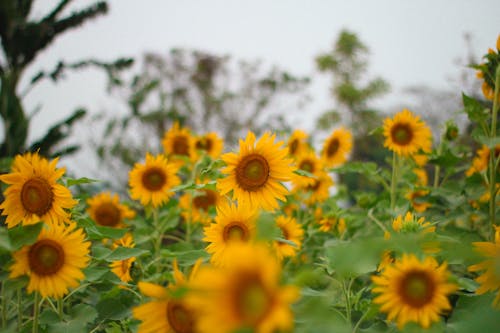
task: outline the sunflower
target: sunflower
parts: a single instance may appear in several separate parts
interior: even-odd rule
[[[496,230],[495,235],[495,242],[474,242],[473,244],[477,252],[478,252],[488,259],[477,264],[471,266],[467,269],[472,272],[485,271],[475,279],[480,285],[476,292],[478,294],[483,294],[489,291],[499,290],[493,302],[493,306],[500,307],[500,269],[499,271],[500,263],[500,226],[495,226]]]
[[[171,293],[180,288],[185,288],[186,284],[195,277],[202,260],[197,261],[191,270],[190,275],[188,279],[179,271],[176,260],[174,260],[174,270],[173,274],[175,283],[166,288],[156,284],[145,282],[138,282],[139,291],[144,295],[153,299],[152,301],[133,308],[132,312],[134,317],[141,321],[138,329],[138,333],[149,333],[153,332],[172,333],[185,333],[198,332],[195,328],[196,318],[196,312],[186,302],[183,296],[174,298]]]
[[[483,94],[486,99],[493,101],[495,96],[495,76],[497,67],[500,62],[500,35],[499,35],[496,42],[496,51],[490,48],[489,48],[487,53],[484,57],[486,61],[478,66],[479,70],[476,74],[477,78],[484,80],[481,87]],[[500,96],[497,97],[500,98]]]
[[[210,243],[205,249],[211,256],[210,262],[216,266],[223,266],[227,264],[228,249],[229,245],[235,242],[249,242],[253,240],[256,232],[256,225],[257,211],[242,203],[235,205],[223,200],[217,207],[217,214],[215,218],[215,222],[204,228],[204,241]]]
[[[314,176],[315,176],[324,171],[323,161],[319,158],[313,150],[309,150],[296,155],[296,163],[297,169],[308,172]],[[302,176],[303,175],[294,174],[292,178],[292,182],[297,186],[303,186],[314,185],[316,181],[314,177]]]
[[[292,178],[294,169],[292,165],[292,160],[287,158],[287,149],[281,148],[282,142],[275,143],[275,136],[267,132],[257,142],[254,134],[249,130],[246,139],[239,142],[240,148],[239,154],[231,153],[224,154],[221,158],[228,165],[221,171],[228,176],[217,180],[217,188],[223,196],[232,191],[233,198],[246,205],[262,208],[266,210],[273,210],[279,206],[277,200],[286,201],[285,195],[290,191],[280,182],[288,181]]]
[[[220,155],[223,149],[223,145],[224,143],[222,139],[215,132],[211,132],[197,137],[194,141],[194,148],[196,151],[200,151],[204,152],[211,157],[215,159],[219,158]]]
[[[234,332],[240,329],[258,333],[269,333],[279,331],[291,331],[293,324],[293,316],[289,305],[298,298],[298,289],[293,286],[284,286],[280,285],[281,266],[278,260],[270,252],[266,245],[242,243],[234,243],[229,254],[229,264],[224,267],[202,267],[190,286],[193,292],[187,295],[187,302],[199,311],[200,315],[198,322],[199,332],[212,333],[216,327],[218,333],[225,333]]]
[[[310,204],[310,205],[316,203],[323,202],[330,197],[330,189],[334,182],[331,176],[326,172],[322,171],[322,172],[317,173],[315,178],[312,178],[313,182],[308,185],[304,186],[299,186],[295,185],[292,189],[293,193],[300,194],[306,194],[303,199],[305,203]]]
[[[287,145],[289,155],[294,156],[296,156],[305,150],[309,148],[307,143],[308,135],[305,131],[296,129],[292,133],[288,140]]]
[[[136,163],[129,174],[129,184],[131,188],[130,192],[132,199],[140,200],[141,204],[145,206],[150,204],[154,207],[158,207],[167,201],[173,193],[170,191],[172,187],[179,185],[181,182],[179,178],[176,174],[178,170],[179,166],[172,163],[168,163],[166,158],[162,155],[153,156],[147,153],[146,156],[145,164]]]
[[[332,231],[332,229],[336,228],[339,234],[341,235],[345,232],[346,228],[346,226],[345,219],[334,216],[326,216],[321,218],[320,218],[318,222],[320,226],[319,230],[323,232],[328,232]]]
[[[395,152],[397,155],[408,156],[413,155],[421,150],[424,152],[429,152],[432,144],[431,142],[432,134],[429,128],[419,117],[414,115],[408,109],[404,109],[395,115],[393,119],[387,117],[384,121],[383,128],[383,132],[385,139],[384,146]]]
[[[110,268],[113,273],[120,278],[122,282],[126,283],[132,280],[132,277],[130,276],[130,272],[132,265],[136,260],[136,257],[131,257],[126,259],[117,261],[110,263]],[[135,247],[133,240],[132,234],[127,233],[125,236],[115,242],[113,246],[114,248],[121,247],[131,248]]]
[[[28,293],[35,291],[39,292],[42,297],[48,297],[61,298],[68,292],[68,288],[73,288],[78,286],[80,280],[84,278],[82,269],[86,267],[90,259],[89,254],[90,242],[85,241],[85,235],[81,229],[77,229],[75,223],[70,222],[70,225],[60,224],[45,225],[34,244],[24,247],[13,253],[14,263],[10,268],[10,277],[14,278],[24,275],[29,275],[29,282],[27,288]]]
[[[404,217],[402,215],[398,215],[392,222],[392,229],[397,233],[414,233],[418,234],[423,235],[435,232],[436,227],[432,226],[430,222],[426,221],[424,217],[418,218],[410,212],[407,212]],[[430,241],[426,241],[422,244],[424,253],[430,254],[432,253],[436,253],[440,251],[438,242]],[[387,240],[391,237],[391,233],[387,232],[384,236]]]
[[[2,215],[7,215],[6,222],[8,228],[12,228],[19,224],[26,225],[30,225],[42,221],[53,224],[69,221],[69,215],[66,209],[70,209],[76,205],[77,201],[73,199],[70,190],[57,182],[62,177],[65,172],[65,168],[56,168],[57,158],[50,161],[38,155],[38,153],[29,153],[25,155],[17,155],[14,160],[11,173],[0,175],[0,181],[9,185],[4,192],[5,201],[0,205],[2,211]]]
[[[207,188],[196,190],[194,194],[188,192],[181,196],[179,200],[179,206],[182,210],[182,215],[185,221],[200,223],[206,225],[212,221],[211,209],[214,209],[218,205],[222,198],[216,191]]]
[[[89,215],[98,225],[110,227],[126,227],[122,220],[127,219],[135,218],[135,212],[126,206],[120,203],[118,194],[112,194],[109,192],[104,192],[98,194],[87,200],[89,207],[87,211]]]
[[[452,308],[446,296],[457,290],[457,285],[448,282],[449,274],[446,263],[439,265],[433,257],[426,257],[422,262],[412,254],[404,254],[400,260],[396,260],[394,264],[385,268],[379,276],[371,276],[375,285],[371,292],[379,294],[372,302],[381,305],[380,311],[388,314],[388,320],[396,320],[399,330],[408,322],[416,322],[424,328],[428,328],[432,322],[439,321],[439,314]]]
[[[416,212],[423,212],[432,205],[427,202],[421,200],[421,198],[426,196],[430,191],[423,189],[416,189],[406,194],[406,198],[410,201],[413,208]],[[428,180],[427,172],[422,168],[416,168],[412,171],[417,177],[416,186],[420,186],[423,187],[427,186]]]
[[[487,170],[489,162],[490,154],[490,150],[485,144],[479,149],[477,150],[476,155],[473,159],[471,167],[466,171],[466,176],[470,176],[476,173],[480,173]],[[500,145],[495,145],[495,157],[498,157],[500,150]]]
[[[275,247],[278,258],[281,259],[284,257],[294,257],[296,253],[300,248],[302,244],[302,240],[304,235],[304,231],[301,225],[297,222],[295,218],[283,216],[278,216],[276,219],[276,224],[280,229],[282,233],[283,238],[288,241],[292,242],[296,245],[292,245],[278,240],[274,242],[274,247]]]
[[[188,128],[180,127],[179,123],[175,122],[171,128],[165,134],[162,140],[162,144],[166,155],[173,158],[175,160],[179,160],[179,157],[186,157],[193,160],[195,151],[194,146],[194,139],[191,134]]]
[[[333,131],[328,138],[324,141],[322,150],[321,155],[327,166],[332,167],[341,165],[345,163],[352,149],[352,136],[351,132],[346,129],[342,127]]]

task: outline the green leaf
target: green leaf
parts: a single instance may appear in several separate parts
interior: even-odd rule
[[[76,185],[88,184],[90,183],[99,182],[99,180],[92,179],[85,177],[81,177],[83,178],[76,178],[78,179],[71,178],[67,178],[66,181],[66,186],[68,187]]]
[[[107,238],[114,239],[118,239],[124,236],[128,232],[128,228],[116,228],[96,225],[92,220],[86,218],[78,220],[78,224],[85,229],[86,232],[89,239],[94,240],[99,240]]]
[[[492,304],[495,294],[491,293],[479,296],[475,295],[462,295],[458,300],[451,317],[448,322],[447,328],[448,328],[447,332],[454,333],[485,332],[500,332],[500,311],[493,308]]]
[[[293,171],[294,173],[298,175],[307,177],[312,178],[318,178],[312,173],[301,169],[297,169]]]
[[[144,249],[136,248],[122,247],[118,247],[109,254],[103,258],[109,262],[123,260],[133,257],[138,257],[145,253],[148,253],[149,251]]]
[[[87,331],[87,324],[93,322],[97,317],[97,312],[95,308],[87,304],[78,304],[71,308],[69,312],[69,317],[48,326],[48,333],[53,333],[83,332]],[[47,314],[46,320],[51,320],[53,315]]]
[[[464,106],[464,110],[468,116],[471,121],[481,123],[487,121],[489,117],[489,112],[481,103],[474,99],[462,93],[462,97]]]
[[[108,272],[109,272],[109,268],[105,267],[88,267],[83,270],[83,272],[86,280],[92,282],[99,281],[102,277],[102,276]]]
[[[8,229],[3,227],[0,227],[0,250],[4,250],[9,252],[12,250],[12,246],[10,240],[8,232]]]
[[[8,232],[12,251],[15,251],[19,249],[23,246],[33,244],[36,240],[44,224],[41,222],[33,225],[23,226],[19,226],[9,229]]]
[[[281,229],[276,225],[275,218],[272,214],[268,213],[261,213],[257,221],[256,226],[256,238],[260,240],[273,240],[282,236]]]

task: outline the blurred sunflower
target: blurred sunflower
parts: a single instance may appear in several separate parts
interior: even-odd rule
[[[132,265],[136,260],[136,257],[131,257],[126,259],[112,262],[110,265],[111,272],[113,272],[122,282],[126,283],[132,280],[132,277],[130,276],[130,272]],[[114,250],[119,247],[134,248],[135,246],[132,235],[130,233],[126,233],[125,236],[116,241],[113,245]]]
[[[14,263],[10,268],[10,278],[15,278],[24,275],[29,275],[29,282],[27,288],[28,293],[35,291],[40,293],[41,297],[49,297],[60,298],[68,293],[68,288],[72,288],[77,287],[84,276],[82,269],[86,267],[90,259],[89,255],[89,251],[91,243],[85,240],[85,235],[81,229],[77,229],[73,222],[68,225],[58,224],[45,225],[34,244],[24,247],[13,253]]]
[[[305,131],[296,129],[292,133],[289,138],[287,144],[288,150],[288,154],[292,156],[296,156],[301,153],[305,150],[309,150],[308,143],[307,144],[308,135]]]
[[[393,117],[395,118],[385,118],[383,126],[383,132],[385,139],[384,146],[395,152],[396,154],[404,156],[409,156],[419,152],[421,150],[424,152],[429,152],[432,144],[432,134],[429,128],[419,117],[414,115],[408,109],[404,109]]]
[[[319,158],[313,150],[308,150],[296,155],[296,163],[297,169],[308,172],[314,176],[324,171],[323,161]],[[314,185],[316,181],[315,178],[296,174],[293,174],[292,180],[293,184],[297,186],[302,187],[310,185]]]
[[[483,58],[485,58],[485,62],[474,67],[479,70],[475,73],[478,78],[483,80],[482,86],[481,86],[483,94],[486,99],[493,101],[495,93],[495,78],[496,70],[500,62],[500,35],[498,35],[496,43],[496,51],[490,48],[487,53]]]
[[[36,153],[29,153],[25,155],[17,155],[14,160],[11,173],[0,175],[0,181],[9,185],[4,192],[5,199],[0,206],[2,210],[2,215],[7,215],[6,222],[8,228],[12,228],[19,224],[26,225],[30,225],[42,221],[53,224],[65,222],[69,221],[69,215],[65,210],[74,207],[78,201],[73,199],[70,190],[57,182],[62,177],[65,172],[65,168],[56,168],[58,158],[54,159],[50,162]]]
[[[432,205],[431,204],[422,200],[422,198],[426,196],[429,192],[428,190],[424,189],[414,189],[406,194],[406,198],[410,201],[413,208],[416,212],[423,212]],[[427,172],[422,168],[416,168],[412,170],[417,177],[416,186],[419,187],[423,187],[427,186],[428,179]]]
[[[195,154],[194,145],[194,139],[190,132],[188,128],[182,127],[176,121],[171,128],[166,132],[162,140],[162,144],[166,155],[176,161],[179,161],[178,157],[182,156],[187,158],[190,160],[194,158],[194,152]]]
[[[190,286],[190,290],[195,291],[187,295],[187,302],[199,311],[200,315],[197,326],[200,332],[212,333],[216,327],[218,333],[225,333],[234,332],[240,329],[258,333],[269,333],[279,331],[292,331],[293,325],[293,317],[290,306],[299,296],[298,289],[293,286],[280,286],[281,267],[279,262],[269,251],[267,245],[260,245],[244,243],[234,243],[228,255],[228,265],[223,268],[208,267],[202,267]]]
[[[224,145],[223,139],[218,136],[216,132],[211,132],[205,134],[201,136],[196,137],[194,141],[194,148],[196,151],[200,151],[204,152],[208,155],[214,159],[218,159],[223,149],[223,143]]]
[[[335,229],[337,230],[338,234],[342,235],[345,231],[346,230],[346,226],[345,219],[337,217],[338,216],[323,216],[321,212],[321,216],[317,219],[319,226],[319,230],[323,232],[330,232]]]
[[[179,199],[179,206],[182,210],[181,214],[184,217],[185,221],[190,221],[195,223],[208,224],[212,221],[212,218],[210,210],[216,207],[222,199],[218,192],[207,188],[195,190],[195,193],[188,192],[182,195]]]
[[[456,285],[448,282],[449,274],[446,263],[439,265],[433,257],[426,257],[422,262],[412,254],[404,254],[402,258],[393,264],[386,267],[379,276],[372,276],[374,287],[371,291],[379,295],[374,298],[373,303],[381,305],[380,311],[388,314],[388,320],[395,320],[400,330],[407,322],[415,322],[424,328],[428,328],[432,322],[439,321],[439,315],[444,311],[452,309],[447,296],[458,289]]]
[[[331,176],[326,172],[322,171],[322,172],[317,173],[315,178],[312,178],[313,182],[308,185],[304,186],[299,186],[295,185],[291,191],[295,194],[299,194],[303,198],[304,202],[310,205],[317,203],[323,202],[330,197],[330,189],[334,182]]]
[[[485,145],[484,145],[476,151],[476,156],[473,158],[471,167],[466,171],[466,176],[470,176],[476,173],[480,173],[487,170],[489,162],[490,154],[490,149]],[[495,157],[498,157],[500,154],[500,144],[495,146]]]
[[[351,132],[346,129],[342,127],[333,131],[328,138],[324,141],[323,146],[321,153],[322,158],[328,167],[335,167],[341,165],[345,163],[352,149],[352,136]]]
[[[294,245],[280,241],[274,241],[274,245],[278,258],[281,259],[284,257],[294,257],[297,252],[301,248],[304,231],[301,226],[294,217],[280,216],[276,217],[276,224],[280,229],[285,240],[289,241],[294,243]]]
[[[130,194],[133,199],[140,200],[141,204],[145,206],[150,204],[154,207],[158,207],[167,201],[172,195],[171,188],[182,183],[177,174],[179,166],[172,163],[168,163],[166,158],[162,155],[153,156],[148,153],[144,164],[136,163],[129,174],[129,178]]]
[[[99,225],[103,226],[120,228],[125,226],[124,219],[131,219],[135,217],[135,212],[126,206],[120,203],[118,194],[112,194],[109,192],[102,192],[86,200],[89,207],[87,211],[92,220]]]
[[[480,285],[476,292],[478,294],[483,294],[489,291],[499,290],[493,302],[493,305],[500,308],[500,269],[499,271],[500,263],[500,226],[495,226],[496,229],[494,242],[475,242],[473,243],[475,250],[488,259],[486,260],[474,265],[472,265],[467,269],[472,272],[485,271],[475,279]]]
[[[217,214],[215,218],[215,222],[204,228],[204,241],[209,243],[205,250],[211,255],[211,263],[216,266],[225,266],[227,263],[228,250],[230,245],[235,242],[248,242],[253,241],[255,235],[257,211],[242,203],[235,205],[223,200],[217,207]]]
[[[173,275],[175,283],[166,288],[156,284],[145,282],[138,282],[139,291],[144,295],[153,299],[149,302],[135,307],[132,311],[134,317],[141,321],[138,329],[138,333],[150,333],[154,332],[171,333],[185,333],[198,332],[195,327],[197,316],[193,308],[186,303],[184,296],[177,297],[173,298],[172,293],[181,288],[186,288],[186,284],[196,276],[201,260],[197,261],[191,270],[189,278],[186,278],[183,273],[179,271],[177,261],[174,259],[173,268]]]
[[[267,132],[256,142],[255,136],[250,130],[245,140],[239,140],[240,150],[239,154],[233,153],[229,153],[223,154],[221,158],[228,165],[221,171],[228,176],[217,180],[217,188],[223,196],[232,191],[233,198],[244,204],[253,207],[258,207],[268,210],[273,210],[279,207],[277,200],[286,201],[285,195],[290,191],[280,182],[288,181],[292,178],[294,168],[292,165],[293,161],[287,158],[287,149],[281,148],[282,142],[275,143],[275,136]]]

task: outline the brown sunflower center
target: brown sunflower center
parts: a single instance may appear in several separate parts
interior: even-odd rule
[[[307,190],[310,191],[314,192],[318,190],[321,184],[321,181],[317,179],[313,179],[311,185],[310,183],[307,187]]]
[[[185,136],[178,135],[173,139],[173,143],[172,147],[173,149],[173,153],[177,155],[185,155],[185,156],[189,155],[189,142],[187,137]]]
[[[21,202],[25,210],[31,213],[36,215],[41,216],[48,212],[52,206],[54,195],[51,187],[49,183],[44,179],[39,177],[35,177],[30,179],[24,183],[21,192]]]
[[[208,211],[209,208],[215,205],[216,201],[216,195],[213,191],[209,190],[204,190],[204,193],[193,198],[193,204],[195,208],[205,211]]]
[[[299,169],[312,173],[315,171],[314,163],[310,160],[306,160],[308,159],[301,161],[300,166],[299,164]]]
[[[207,152],[211,151],[213,145],[212,140],[211,140],[207,138],[201,138],[197,140],[195,145],[196,149],[201,150],[207,151]]]
[[[289,144],[289,153],[292,155],[294,155],[296,152],[299,146],[299,140],[297,139],[293,139]]]
[[[331,157],[335,155],[339,149],[340,145],[339,139],[335,138],[328,143],[326,154],[329,157]]]
[[[119,224],[121,220],[121,214],[119,209],[116,205],[111,202],[104,202],[97,207],[95,211],[95,218],[96,222],[100,225],[113,227]]]
[[[161,189],[165,185],[167,180],[167,176],[163,170],[157,167],[153,167],[148,169],[147,169],[142,176],[142,183],[145,188],[150,191],[157,191]]]
[[[57,273],[63,265],[65,261],[65,256],[64,251],[60,244],[50,239],[44,239],[38,241],[29,248],[28,255],[28,261],[30,269],[35,273],[42,276],[51,275]]]
[[[226,225],[223,230],[223,238],[225,242],[234,240],[243,241],[247,241],[249,238],[249,231],[247,227],[242,223],[238,221],[233,221]]]
[[[238,287],[235,293],[235,308],[238,315],[244,323],[251,325],[255,325],[265,318],[272,304],[272,300],[271,296],[262,284],[262,282],[256,277],[246,277]]]
[[[396,124],[391,130],[391,136],[392,140],[395,144],[402,145],[406,145],[410,143],[412,141],[413,137],[413,132],[411,128],[408,124]]]
[[[194,331],[194,321],[191,313],[182,303],[177,301],[172,300],[167,303],[167,319],[171,328],[177,333],[189,333]]]
[[[249,191],[256,191],[266,184],[269,177],[270,168],[267,160],[262,156],[258,154],[249,154],[242,159],[236,168],[236,180],[239,186],[241,186],[244,190]]]
[[[428,273],[420,271],[414,271],[406,274],[406,275],[402,280],[398,291],[404,303],[416,308],[419,308],[429,303],[433,299],[436,287],[433,280]]]

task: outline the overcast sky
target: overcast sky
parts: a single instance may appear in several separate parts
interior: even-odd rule
[[[459,72],[454,59],[465,56],[463,33],[467,32],[472,35],[474,52],[478,58],[487,51],[488,47],[493,47],[500,32],[500,0],[412,0],[356,0],[350,1],[324,0],[109,0],[110,10],[108,14],[88,22],[79,29],[67,32],[38,57],[26,73],[22,86],[39,70],[50,70],[62,59],[68,62],[89,58],[96,58],[110,61],[119,57],[140,57],[144,51],[166,52],[175,47],[198,49],[218,54],[226,54],[238,59],[254,60],[261,59],[268,65],[274,64],[297,75],[309,75],[314,80],[310,91],[313,101],[297,120],[312,126],[312,118],[331,106],[328,96],[329,79],[315,70],[313,57],[329,50],[338,33],[344,28],[357,33],[359,37],[370,49],[370,75],[383,77],[391,84],[392,90],[384,101],[401,101],[401,91],[405,86],[423,84],[440,89],[451,88],[448,78]],[[32,112],[37,106],[41,106],[31,125],[31,139],[36,138],[45,133],[50,124],[67,116],[80,105],[95,113],[104,110],[116,111],[123,107],[118,99],[110,97],[105,91],[106,78],[102,72],[95,70],[67,74],[66,79],[56,85],[48,81],[39,85],[29,93],[24,100],[27,112]],[[37,0],[31,16],[39,19],[58,2],[53,0]],[[83,7],[95,1],[75,0],[69,10]]]

